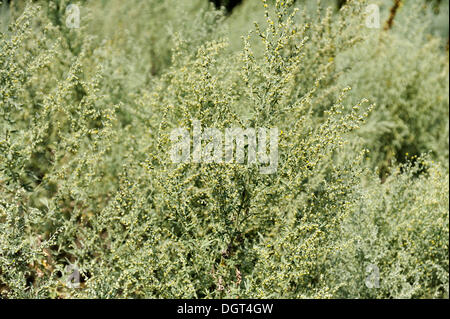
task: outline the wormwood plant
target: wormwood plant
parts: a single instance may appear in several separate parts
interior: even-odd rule
[[[415,163],[399,165],[392,161],[388,178],[380,180],[373,168],[385,155],[373,138],[363,146],[358,133],[390,107],[377,107],[384,84],[361,76],[350,82],[350,74],[364,74],[363,67],[353,68],[354,57],[361,48],[372,47],[371,31],[365,29],[364,1],[350,1],[337,15],[332,8],[300,9],[291,1],[263,1],[254,13],[261,15],[238,42],[232,30],[235,17],[226,18],[200,0],[182,4],[178,1],[109,1],[83,5],[81,29],[68,30],[61,21],[65,1],[42,3],[42,9],[30,3],[18,18],[11,13],[12,25],[0,35],[0,296],[8,298],[87,298],[209,298],[448,297],[448,168],[426,156],[414,158]],[[191,134],[197,120],[205,128],[278,128],[278,168],[274,174],[260,174],[259,166],[234,163],[174,163],[170,160],[171,130],[185,126]],[[448,100],[442,99],[445,83],[425,93],[411,78],[410,93],[403,96],[403,107],[419,108],[424,100],[441,102],[432,116],[422,108],[424,126],[411,131],[425,131],[448,110]],[[412,60],[427,58],[418,71],[430,85],[440,83],[444,57],[432,40],[424,44],[434,49],[410,56]],[[379,267],[380,287],[372,289],[365,286],[367,264]],[[67,265],[75,265],[81,272],[81,288],[71,289],[67,282]],[[416,144],[418,152],[439,139],[432,138]],[[110,30],[108,20],[130,26],[124,29]],[[179,12],[189,12],[188,18],[178,20]],[[148,20],[150,14],[160,14],[161,20]],[[129,18],[119,12],[129,7]],[[448,153],[431,157],[448,159]],[[393,70],[391,74],[410,74]],[[162,21],[171,21],[165,29]],[[438,145],[435,152],[446,148]]]
[[[350,281],[353,283],[343,285],[338,294],[343,297],[350,295],[366,298],[437,298],[448,295],[448,240],[449,236],[448,213],[448,172],[427,157],[416,160],[416,164],[404,164],[394,170],[382,185],[374,175],[361,195],[363,199],[343,225],[341,239],[343,248],[336,256],[336,263],[350,258],[352,262],[343,261],[343,267],[332,266],[337,273],[335,278],[340,278],[342,283]],[[380,275],[379,289],[368,289],[363,278],[371,274],[367,270],[368,265],[376,265]],[[361,279],[352,281],[351,277]]]
[[[433,17],[428,8],[421,7],[420,3],[413,4],[408,2],[400,6],[395,15],[395,22],[389,30],[375,31],[353,50],[341,54],[338,63],[340,68],[351,66],[351,69],[340,78],[339,83],[351,86],[355,90],[349,102],[364,97],[375,103],[377,111],[372,113],[367,123],[358,134],[363,137],[365,146],[370,149],[372,154],[371,161],[373,165],[385,170],[392,161],[404,162],[405,158],[410,158],[430,151],[434,157],[444,163],[448,160],[448,115],[449,107],[448,54],[442,54],[446,39],[431,36],[428,31]],[[413,21],[423,21],[423,23],[417,23]]]

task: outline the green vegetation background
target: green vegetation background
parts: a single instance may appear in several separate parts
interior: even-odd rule
[[[267,1],[245,0],[230,13],[218,11],[207,0],[127,0],[78,1],[81,16],[80,27],[72,30],[65,25],[68,0],[3,3],[0,15],[0,297],[7,298],[449,298],[449,272],[449,117],[448,1],[348,0],[339,10],[335,1]],[[201,120],[203,127],[277,127],[282,131],[279,142],[280,161],[276,175],[260,175],[257,167],[227,164],[171,164],[169,130],[182,126],[191,128],[193,119]],[[380,7],[380,29],[366,28],[365,9],[369,3]],[[66,266],[74,263],[81,273],[81,288],[68,288]],[[374,270],[379,270],[379,287],[369,287],[376,283]]]

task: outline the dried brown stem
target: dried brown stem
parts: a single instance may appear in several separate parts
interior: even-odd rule
[[[390,11],[390,15],[384,27],[384,30],[388,30],[392,28],[394,21],[396,15],[399,8],[401,4],[401,0],[394,0],[394,4],[391,8]]]

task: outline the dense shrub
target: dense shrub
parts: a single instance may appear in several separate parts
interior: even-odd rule
[[[365,1],[349,1],[337,12],[334,6],[303,5],[301,1],[244,1],[228,18],[206,1],[124,1],[81,2],[81,23],[79,29],[67,29],[64,14],[68,1],[60,0],[1,9],[2,19],[12,22],[0,35],[0,295],[7,298],[79,297],[120,298],[244,298],[373,298],[448,298],[448,87],[448,51],[426,22],[430,13],[426,7],[402,6],[391,29],[365,28]],[[279,128],[278,167],[275,174],[260,174],[258,166],[229,163],[172,163],[170,130],[185,126],[191,134],[198,120],[205,127]],[[80,289],[66,287],[66,266],[74,263],[81,273]],[[379,288],[367,288],[367,265],[379,268]],[[383,20],[389,7],[380,3]]]

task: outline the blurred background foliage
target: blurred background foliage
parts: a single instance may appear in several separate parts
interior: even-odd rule
[[[50,1],[3,1],[0,11],[0,296],[7,298],[126,298],[130,297],[175,298],[448,298],[449,239],[448,166],[449,146],[448,1],[353,0],[293,1],[121,0],[83,1],[54,0]],[[282,131],[279,144],[280,162],[277,174],[263,177],[254,167],[221,164],[175,165],[168,162],[169,130],[178,126],[191,127],[194,118],[204,125],[221,129],[231,126],[259,127],[278,126]],[[65,266],[75,263],[81,273],[81,289],[69,289],[65,283]],[[66,7],[73,2],[81,8],[81,28],[66,28]],[[365,9],[369,3],[380,7],[380,29],[365,28]],[[371,289],[365,284],[370,264],[379,267],[380,289]]]

